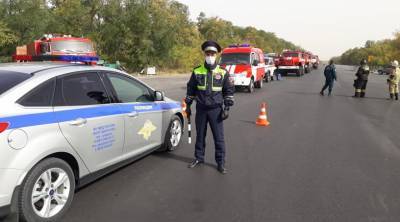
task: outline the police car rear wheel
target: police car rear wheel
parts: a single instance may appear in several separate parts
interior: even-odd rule
[[[24,181],[21,188],[19,200],[19,210],[21,218],[27,221],[55,221],[60,219],[64,215],[71,205],[73,199],[75,188],[75,181],[74,174],[70,166],[63,160],[56,158],[48,158],[39,163],[29,172]]]
[[[175,115],[172,119],[170,123],[167,131],[165,137],[165,141],[161,151],[172,151],[178,148],[180,144],[183,132],[182,122],[181,121],[179,117]]]

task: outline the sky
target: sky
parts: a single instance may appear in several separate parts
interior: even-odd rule
[[[270,32],[274,33],[279,37],[292,42],[318,55],[322,59],[327,60],[334,56],[338,56],[347,50],[351,48],[364,46],[367,40],[380,40],[392,38],[395,31],[400,31],[400,0],[304,0],[203,0],[176,0],[188,6],[191,15],[191,19],[195,21],[200,12],[204,12],[207,17],[218,17],[230,21],[235,25],[244,27],[251,26]]]

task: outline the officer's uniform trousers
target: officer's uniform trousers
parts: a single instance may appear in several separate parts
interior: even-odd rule
[[[355,80],[355,92],[361,95],[361,96],[365,96],[366,89],[368,81],[369,80],[364,80],[360,78],[359,78]]]
[[[206,107],[200,104],[196,104],[196,115],[195,119],[196,127],[196,131],[197,135],[195,147],[195,155],[196,159],[200,161],[204,161],[206,140],[207,128],[208,122],[212,131],[215,145],[215,159],[218,164],[224,164],[225,160],[225,146],[223,126],[223,121],[221,117],[222,107],[218,106],[218,107],[213,108]]]
[[[399,92],[399,85],[398,81],[397,83],[390,82],[389,85],[389,90],[390,94],[398,94]]]

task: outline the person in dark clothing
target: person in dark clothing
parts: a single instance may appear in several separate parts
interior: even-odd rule
[[[191,116],[191,105],[196,99],[196,114],[195,121],[197,134],[195,148],[195,160],[187,166],[193,168],[204,163],[205,149],[206,141],[207,125],[209,124],[212,131],[215,145],[215,158],[218,171],[223,174],[227,173],[225,166],[225,146],[223,124],[223,120],[227,119],[229,115],[229,108],[234,105],[234,76],[229,75],[226,70],[220,67],[216,61],[217,53],[221,52],[221,48],[215,41],[207,41],[202,44],[202,50],[205,56],[205,63],[195,68],[187,85],[187,95],[185,101],[187,105],[186,113]]]
[[[367,66],[367,62],[364,58],[362,61],[361,59],[360,66],[356,74],[357,79],[354,81],[355,93],[354,97],[361,97],[361,98],[365,97],[366,89],[368,81],[368,77],[370,73],[370,69],[368,65]]]
[[[325,84],[322,89],[320,93],[323,97],[324,93],[324,92],[329,86],[328,93],[329,97],[331,95],[334,83],[334,81],[337,81],[336,68],[333,63],[333,60],[330,60],[329,65],[325,67],[324,74],[326,81],[325,79]]]

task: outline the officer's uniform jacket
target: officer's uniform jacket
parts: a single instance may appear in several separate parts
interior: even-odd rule
[[[333,64],[331,65],[326,66],[325,71],[324,69],[324,74],[326,78],[327,81],[329,82],[333,81],[337,79],[336,74],[336,68]]]
[[[368,80],[368,77],[370,73],[370,69],[368,65],[364,65],[360,66],[356,74],[357,78],[360,80],[364,80],[364,81]]]
[[[206,64],[196,67],[193,71],[190,79],[187,85],[187,96],[193,98],[191,99],[196,99],[198,105],[209,108],[214,108],[222,106],[225,100],[233,100],[234,89],[234,85],[233,76],[230,76],[225,69],[222,68],[217,64],[214,69],[208,68]]]
[[[389,77],[389,83],[394,84],[399,84],[400,78],[400,68],[394,68]]]

